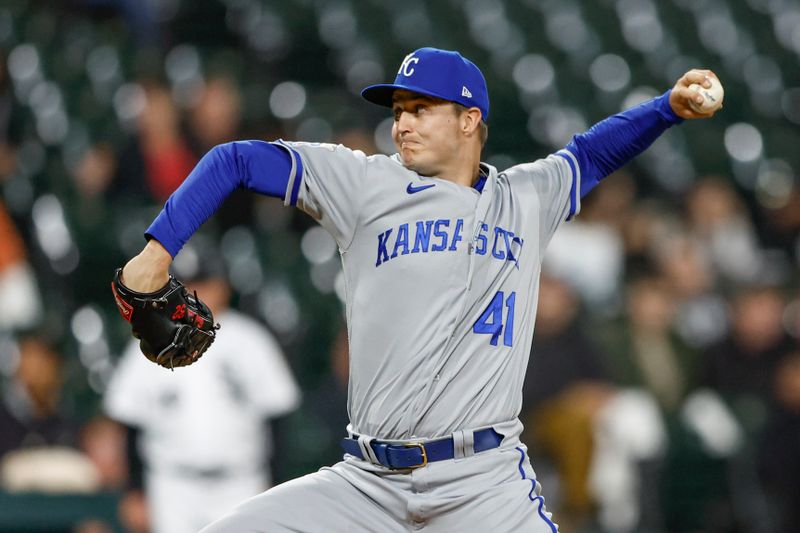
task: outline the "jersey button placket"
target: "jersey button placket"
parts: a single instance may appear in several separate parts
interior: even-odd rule
[[[445,343],[443,353],[447,353],[455,336],[456,329],[461,321],[468,301],[468,279],[471,273],[474,254],[469,251],[474,244],[474,230],[470,236],[467,251],[467,265],[466,272],[457,274],[462,280],[465,275],[464,288],[458,287],[458,291],[462,295],[453,298],[453,304],[457,305],[461,301],[461,310],[453,316],[452,323],[448,325],[450,333]],[[430,398],[441,381],[440,367],[434,366],[421,391],[413,408],[408,410],[407,414],[408,430],[412,434],[416,431],[419,414]],[[479,197],[475,210],[480,212],[481,201]],[[459,247],[455,253],[464,254],[466,249]],[[467,221],[469,216],[461,215]]]

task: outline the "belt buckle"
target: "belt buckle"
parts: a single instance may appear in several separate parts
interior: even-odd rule
[[[423,443],[408,443],[403,446],[407,448],[419,447],[422,455],[422,463],[414,465],[407,467],[413,470],[424,467],[428,464],[428,458],[427,453],[425,447]]]

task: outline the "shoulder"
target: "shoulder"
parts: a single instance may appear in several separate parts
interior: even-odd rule
[[[569,163],[566,154],[562,153],[563,151],[550,154],[545,157],[536,160],[515,165],[501,172],[507,176],[514,177],[528,175],[542,175],[558,171],[569,168]]]
[[[291,141],[277,140],[276,143],[306,155],[313,155],[317,157],[322,157],[329,156],[350,157],[362,160],[366,160],[368,156],[362,150],[355,150],[341,144],[298,141]]]
[[[578,174],[575,168],[567,155],[558,152],[534,161],[520,164],[507,168],[499,175],[501,183],[506,182],[508,186],[518,190],[530,188],[535,190],[540,194],[550,195],[559,191],[565,192],[570,190]]]
[[[392,155],[378,154],[367,155],[364,151],[350,148],[342,144],[322,143],[293,141],[289,142],[281,141],[277,141],[297,150],[306,152],[327,153],[361,160],[368,165],[387,168],[394,169],[404,172],[413,172],[405,167],[397,154]]]
[[[305,161],[312,163],[320,163],[324,162],[332,164],[358,165],[370,172],[416,174],[405,167],[397,155],[374,154],[369,155],[361,150],[353,149],[341,144],[288,141],[278,140],[277,143],[300,154]]]
[[[382,154],[376,154],[367,157],[368,166],[373,170],[383,173],[388,173],[400,175],[404,177],[418,177],[417,173],[405,167],[397,154],[389,156]]]

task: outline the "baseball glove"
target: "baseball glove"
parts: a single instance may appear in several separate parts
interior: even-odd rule
[[[164,287],[154,293],[141,293],[131,290],[122,283],[121,278],[122,268],[116,270],[111,286],[116,304],[123,318],[131,324],[133,335],[140,340],[141,351],[150,360],[166,368],[185,366],[196,362],[214,341],[218,325],[214,325],[213,315],[209,309],[196,295],[189,294],[185,286],[172,276]]]

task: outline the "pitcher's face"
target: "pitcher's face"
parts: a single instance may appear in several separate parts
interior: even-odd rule
[[[459,116],[451,102],[404,90],[396,90],[393,97],[393,106],[394,122],[392,130],[392,137],[404,165],[421,175],[435,176],[459,154],[459,143],[464,142],[459,127]]]

